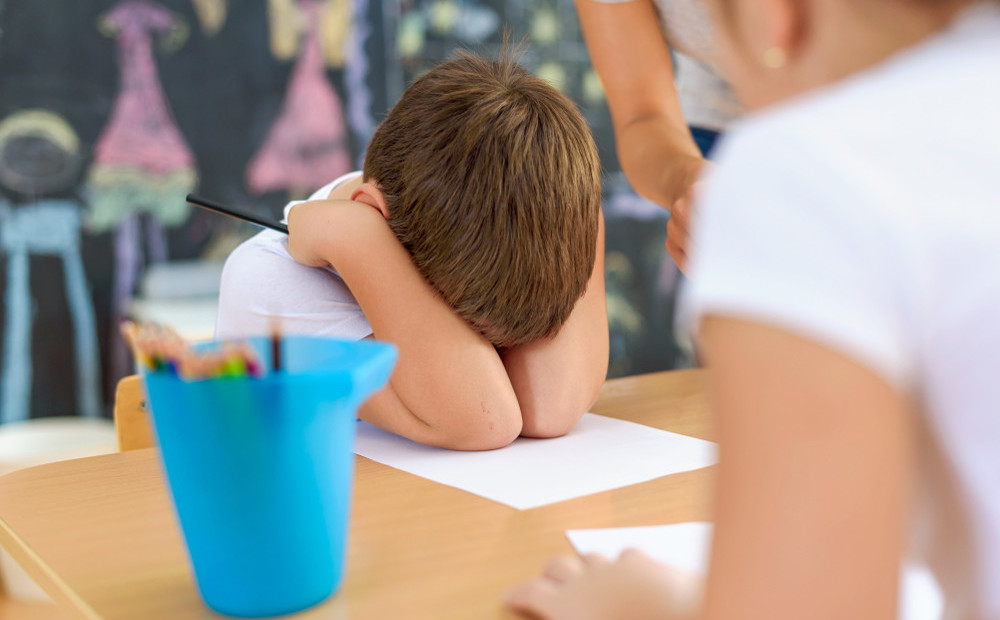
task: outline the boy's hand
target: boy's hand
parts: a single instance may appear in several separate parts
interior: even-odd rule
[[[562,556],[551,561],[540,577],[519,586],[506,594],[504,603],[515,611],[545,620],[674,620],[694,618],[700,604],[702,577],[676,570],[654,561],[641,551],[629,548],[615,562],[596,554],[582,556]]]

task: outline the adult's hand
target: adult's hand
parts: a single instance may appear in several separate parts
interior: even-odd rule
[[[683,187],[678,198],[669,206],[670,216],[666,228],[667,235],[665,245],[666,249],[682,272],[686,272],[689,241],[689,235],[692,212],[700,185],[698,180],[707,162],[701,158],[682,164],[683,168],[680,173],[674,176]]]
[[[612,118],[619,161],[632,188],[641,196],[676,213],[668,230],[667,250],[683,270],[685,265],[691,187],[697,179],[705,161],[691,134],[676,91],[671,51],[664,37],[658,12],[653,0],[609,3],[590,0],[574,0],[590,56],[606,92]]]

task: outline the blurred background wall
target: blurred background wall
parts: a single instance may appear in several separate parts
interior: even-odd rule
[[[663,249],[665,213],[632,193],[618,168],[609,116],[600,84],[589,63],[571,0],[0,0],[0,423],[58,415],[108,416],[115,382],[133,369],[116,327],[124,317],[174,318],[190,336],[210,335],[218,270],[229,251],[256,229],[213,214],[188,208],[183,197],[190,191],[277,217],[289,197],[303,197],[339,174],[360,167],[365,146],[378,122],[412,79],[459,47],[490,55],[500,47],[503,27],[530,42],[523,64],[576,100],[591,126],[602,157],[607,234],[607,284],[612,337],[611,377],[660,370],[686,364],[672,334],[672,288],[678,274]],[[298,106],[303,100],[313,102],[305,113]]]

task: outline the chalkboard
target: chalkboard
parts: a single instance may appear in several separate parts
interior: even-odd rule
[[[253,229],[209,213],[189,210],[181,198],[188,190],[275,216],[287,200],[315,189],[344,170],[359,167],[373,129],[410,80],[460,47],[484,54],[497,53],[506,29],[515,43],[527,37],[524,65],[554,83],[576,101],[593,129],[605,172],[605,209],[608,220],[608,277],[613,375],[661,369],[684,362],[671,334],[672,280],[677,275],[662,249],[665,213],[634,196],[618,170],[610,119],[599,82],[590,66],[571,1],[369,0],[3,0],[0,4],[0,282],[4,303],[0,305],[0,423],[51,415],[107,415],[116,380],[132,369],[116,330],[143,272],[153,261],[222,257]],[[323,115],[296,115],[296,102],[307,96],[324,102]]]

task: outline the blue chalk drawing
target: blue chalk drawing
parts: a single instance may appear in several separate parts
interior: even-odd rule
[[[12,208],[8,203],[0,202],[0,246],[8,255],[7,272],[5,340],[0,380],[0,424],[29,418],[32,375],[31,340],[32,319],[29,275],[29,259],[31,255],[59,257],[63,260],[65,289],[74,331],[75,370],[78,387],[76,396],[78,413],[87,417],[100,416],[99,384],[100,366],[94,314],[80,251],[80,208],[75,202],[67,200],[42,200],[29,205]]]

